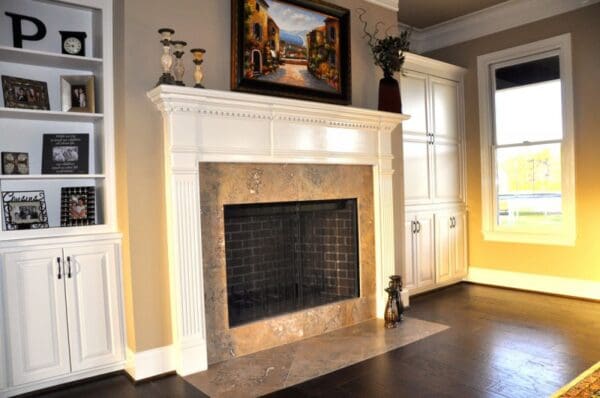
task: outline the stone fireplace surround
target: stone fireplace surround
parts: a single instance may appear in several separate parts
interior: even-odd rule
[[[203,258],[203,234],[201,216],[200,163],[256,163],[320,165],[364,165],[372,167],[373,195],[373,216],[376,314],[381,316],[385,302],[383,289],[387,284],[387,276],[394,273],[395,267],[391,134],[407,116],[342,106],[222,91],[206,90],[173,86],[159,86],[147,94],[162,113],[164,126],[165,195],[167,212],[167,224],[174,367],[181,376],[208,369],[209,339],[207,333],[204,274],[207,265]]]

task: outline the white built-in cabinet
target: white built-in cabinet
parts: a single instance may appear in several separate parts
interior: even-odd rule
[[[403,112],[412,117],[402,124],[403,132],[404,190],[405,220],[404,239],[405,255],[403,266],[404,284],[411,295],[462,280],[467,273],[467,240],[465,194],[464,127],[463,68],[413,54],[407,54],[403,72],[400,79]]]
[[[0,74],[47,83],[50,110],[11,108],[0,97],[0,152],[26,152],[29,156],[29,174],[0,175],[0,191],[44,191],[49,228],[21,229],[8,228],[4,208],[0,205],[0,398],[16,395],[121,369],[125,363],[125,340],[120,248],[121,236],[118,232],[116,218],[113,76],[113,0],[2,0],[0,8]],[[85,174],[44,174],[41,167],[43,134],[72,134],[89,135],[89,172]],[[61,226],[61,212],[64,206],[61,191],[65,187],[93,187],[95,195],[95,220],[93,225]],[[61,76],[93,76],[95,84],[95,112],[66,111],[61,102]],[[25,40],[22,48],[13,47],[12,22],[6,12],[37,18],[45,24],[47,33],[40,41]],[[86,32],[84,56],[62,54],[60,31]],[[36,29],[31,22],[24,21],[25,34],[31,34]]]

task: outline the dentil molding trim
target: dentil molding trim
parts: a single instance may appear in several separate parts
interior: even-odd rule
[[[540,292],[596,300],[600,300],[600,282],[569,278],[542,275],[498,270],[471,266],[466,280],[470,282],[496,286],[513,288],[523,290]]]
[[[600,0],[512,0],[423,29],[414,28],[411,39],[413,52],[423,53],[437,49],[446,47],[502,31],[568,12],[600,2]]]

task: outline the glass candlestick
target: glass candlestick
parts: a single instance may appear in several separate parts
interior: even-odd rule
[[[174,48],[174,52],[173,53],[175,57],[175,61],[173,69],[175,77],[175,85],[184,86],[183,79],[185,68],[182,59],[183,54],[184,56],[184,47],[188,44],[184,41],[171,41]]]
[[[173,59],[171,53],[171,36],[175,33],[173,29],[167,28],[162,28],[157,31],[161,34],[161,38],[160,42],[163,46],[163,53],[160,60],[163,73],[160,77],[157,83],[157,86],[163,84],[175,84],[175,80],[171,72],[171,68],[173,63]]]
[[[196,48],[189,51],[193,54],[193,63],[195,64],[194,79],[196,83],[194,87],[199,88],[205,88],[202,84],[203,76],[202,68],[203,58],[206,51],[205,49]]]

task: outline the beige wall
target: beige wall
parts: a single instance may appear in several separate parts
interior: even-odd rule
[[[164,209],[161,132],[162,124],[159,112],[155,110],[146,96],[146,92],[154,86],[160,74],[159,59],[161,50],[157,28],[170,27],[176,31],[175,38],[188,41],[188,48],[201,47],[207,50],[204,66],[206,88],[228,91],[230,67],[230,0],[125,0],[116,2],[116,60],[118,207],[120,228],[124,235],[124,267],[128,336],[128,345],[136,352],[171,344],[169,298]],[[329,0],[334,3],[353,10],[351,21],[352,82],[353,106],[376,109],[378,80],[382,76],[373,64],[369,49],[362,38],[361,27],[354,11],[358,6],[367,9],[369,20],[395,24],[396,13],[360,0]],[[187,70],[185,83],[192,86],[191,58],[188,52],[184,58]]]
[[[600,281],[600,246],[599,242],[600,204],[600,106],[600,3],[579,10],[432,52],[425,55],[468,68],[465,85],[467,143],[467,174],[469,217],[469,262],[471,266],[589,280]],[[558,35],[569,32],[572,36],[575,132],[577,240],[575,247],[546,246],[487,242],[482,239],[481,192],[477,71],[477,56]]]

